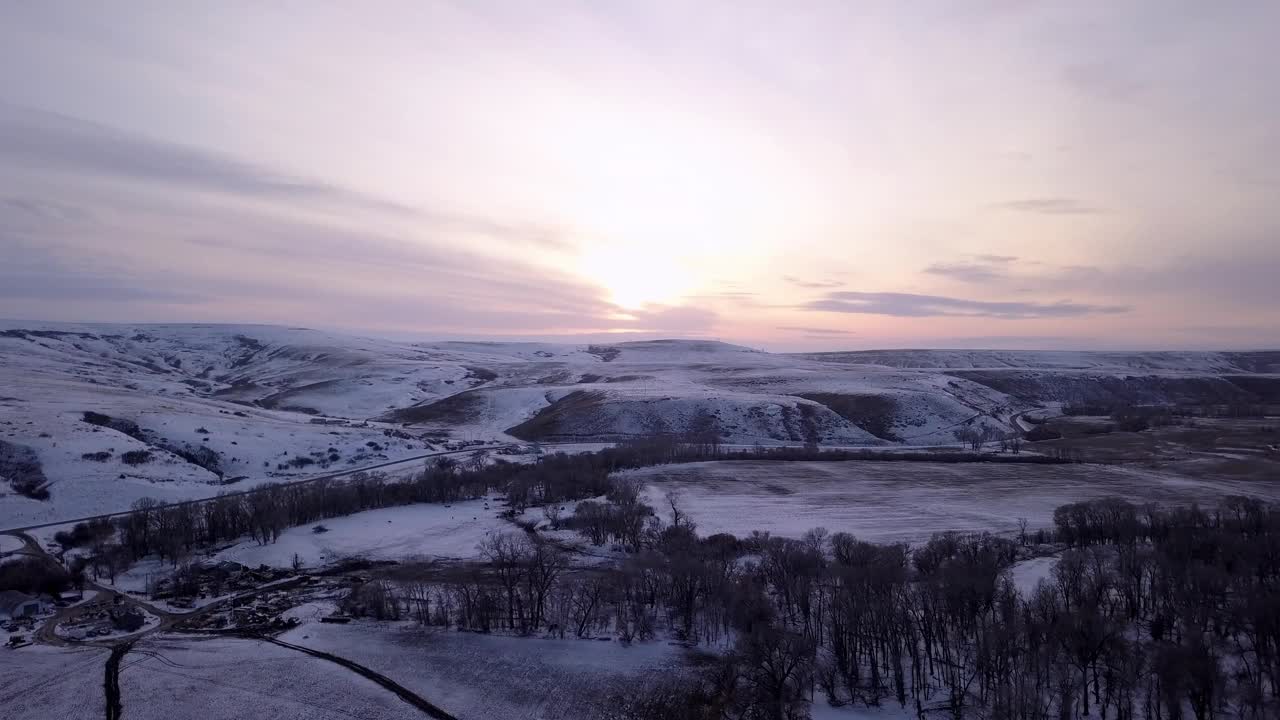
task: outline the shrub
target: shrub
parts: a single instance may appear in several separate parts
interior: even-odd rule
[[[165,446],[166,449],[187,461],[203,468],[218,475],[222,475],[221,458],[218,452],[204,446],[188,446],[183,447]]]
[[[99,519],[86,522],[77,523],[70,531],[59,531],[54,535],[54,539],[64,550],[89,544],[96,539],[110,537],[115,531],[114,527],[109,520]]]
[[[98,452],[86,453],[82,454],[82,459],[97,462],[105,462],[112,457],[112,453],[108,451],[100,451]]]
[[[148,450],[134,450],[125,452],[121,456],[121,461],[128,465],[134,466],[144,464],[150,462],[154,459],[154,455]]]
[[[35,500],[47,500],[50,495],[46,487],[48,481],[43,471],[42,465],[36,452],[28,446],[0,441],[0,477],[6,477],[13,490],[17,493]]]
[[[111,421],[111,417],[104,414],[91,411],[85,411],[83,414],[83,421],[90,424],[103,427],[109,427]]]
[[[43,485],[30,482],[31,481],[22,482],[14,480],[10,483],[13,490],[19,494],[34,500],[43,501],[49,499],[51,495],[48,489]]]
[[[146,443],[144,434],[140,427],[133,421],[119,418],[114,418],[105,414],[89,411],[84,411],[82,418],[84,422],[97,426],[114,430]]]
[[[1033,442],[1048,440],[1054,440],[1062,438],[1062,434],[1044,425],[1039,425],[1026,432],[1026,441]]]

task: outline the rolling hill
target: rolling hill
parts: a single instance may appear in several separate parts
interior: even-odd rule
[[[952,442],[956,426],[978,423],[1008,430],[1017,414],[1053,403],[1201,403],[1276,402],[1280,353],[1088,353],[918,350],[776,355],[716,341],[670,340],[587,345],[496,342],[407,343],[283,327],[251,325],[76,325],[11,323],[0,325],[0,440],[11,450],[0,457],[36,457],[48,500],[27,498],[0,484],[0,527],[124,508],[140,497],[168,499],[209,496],[233,484],[236,489],[422,454],[452,441],[603,442],[659,432],[715,431],[726,443],[780,445],[816,442],[828,446],[934,445]],[[7,481],[26,469],[0,467]]]

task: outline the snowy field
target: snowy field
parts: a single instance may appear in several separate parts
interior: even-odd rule
[[[1114,495],[1139,503],[1214,503],[1228,495],[1255,495],[1275,502],[1280,496],[1280,485],[1236,481],[1192,479],[1148,469],[1082,464],[1061,465],[894,462],[782,462],[736,461],[683,464],[628,471],[628,475],[646,481],[646,501],[662,514],[668,512],[665,494],[672,490],[679,494],[681,508],[697,523],[699,534],[726,532],[743,537],[755,530],[796,538],[815,526],[856,535],[859,539],[876,542],[922,542],[935,533],[949,530],[1013,532],[1020,518],[1026,518],[1032,528],[1051,525],[1053,509],[1068,502]]]
[[[470,559],[478,557],[477,546],[492,532],[513,532],[519,529],[499,517],[498,501],[477,500],[451,504],[419,504],[373,510],[316,522],[329,530],[316,534],[312,525],[286,529],[277,542],[264,545],[248,540],[218,553],[214,559],[234,561],[250,567],[265,565],[288,568],[296,555],[305,567],[314,568],[350,557],[358,557],[374,560],[404,560],[418,558]]]
[[[358,622],[347,625],[307,623],[280,637],[288,642],[341,655],[387,675],[463,720],[505,720],[511,718],[557,718],[585,720],[601,716],[613,694],[667,677],[684,666],[683,650],[660,641],[627,645],[614,641],[509,637],[423,629],[406,624]]]
[[[198,717],[204,720],[315,720],[419,718],[424,715],[381,686],[331,662],[265,642],[241,639],[161,634],[144,639],[123,659],[120,682],[123,715],[141,720]],[[101,672],[93,676],[101,685]]]
[[[109,654],[107,650],[89,647],[69,648],[34,645],[12,650],[0,648],[0,716],[6,720],[76,720],[103,717],[105,702],[103,684],[105,662]],[[180,714],[169,717],[184,717]]]
[[[684,667],[683,650],[661,642],[625,645],[615,642],[503,637],[418,629],[404,624],[354,623],[346,626],[321,624],[306,616],[302,625],[280,637],[287,643],[327,652],[363,665],[463,720],[526,718],[600,718],[613,694],[665,678]],[[388,689],[331,661],[258,640],[162,633],[140,640],[122,659],[119,680],[122,715],[142,720],[193,717],[193,708],[206,720],[283,720],[359,718],[377,720],[424,717]],[[104,709],[103,680],[106,649],[38,646],[0,652],[0,707],[5,720],[101,718]]]

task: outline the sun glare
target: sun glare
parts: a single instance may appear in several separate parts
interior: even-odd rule
[[[614,246],[601,246],[587,251],[580,261],[580,274],[607,290],[611,302],[626,310],[637,310],[649,304],[672,304],[678,302],[683,294],[691,290],[692,278],[682,264],[670,257],[658,256],[641,248],[630,248]]]
[[[632,310],[647,304],[677,304],[685,294],[713,285],[754,259],[765,229],[772,224],[774,207],[783,204],[771,189],[767,165],[757,163],[758,150],[749,142],[695,118],[653,112],[651,108],[614,107],[585,102],[564,115],[554,131],[560,140],[553,145],[563,150],[558,160],[566,170],[564,212],[591,240],[584,249],[577,268],[582,278],[606,288],[614,304]]]

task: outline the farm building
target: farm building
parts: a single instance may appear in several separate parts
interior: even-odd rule
[[[0,592],[0,620],[14,619],[39,614],[42,605],[38,599],[17,591],[8,590]]]

